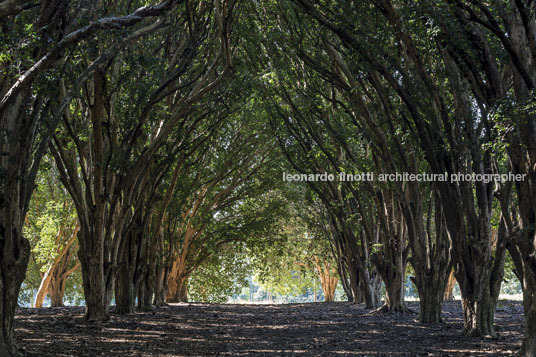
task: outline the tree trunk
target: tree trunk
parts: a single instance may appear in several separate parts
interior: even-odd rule
[[[425,287],[419,295],[420,303],[419,322],[424,323],[437,323],[442,322],[442,317],[443,297],[443,293],[438,293],[437,286],[431,285],[430,287]]]
[[[370,309],[376,308],[379,304],[379,300],[376,293],[376,287],[375,275],[371,273],[367,266],[362,261],[356,249],[355,238],[349,237],[351,232],[346,232],[340,239],[341,251],[345,258],[346,264],[346,268],[349,278],[349,287],[351,291],[351,296],[349,296],[349,300],[354,304],[365,303],[365,308]]]
[[[35,300],[35,307],[41,308],[47,295],[50,295],[51,303],[51,307],[63,307],[63,299],[65,288],[67,278],[81,266],[77,261],[70,269],[69,266],[73,260],[73,253],[75,249],[73,245],[77,237],[79,230],[79,224],[77,223],[73,232],[70,238],[62,248],[58,247],[57,256],[47,270],[43,277]],[[57,238],[61,238],[63,230],[61,230]]]
[[[376,228],[378,233],[381,250],[371,255],[372,260],[377,268],[380,275],[384,283],[386,292],[385,304],[375,312],[391,312],[404,313],[410,311],[407,307],[404,301],[405,290],[404,288],[407,259],[408,247],[406,247],[406,231],[407,225],[404,219],[401,207],[397,202],[395,198],[395,194],[391,191],[377,191],[375,199],[378,214],[379,226]]]
[[[141,276],[138,272],[140,268],[140,249],[143,249],[142,244],[144,237],[143,223],[140,216],[140,212],[137,212],[134,221],[133,226],[126,234],[120,247],[119,256],[119,268],[115,280],[115,297],[116,305],[115,312],[119,314],[133,314],[135,309],[135,302],[137,290]]]
[[[170,303],[187,302],[183,300],[186,296],[187,299],[187,291],[188,290],[184,291],[183,284],[186,280],[182,277],[177,280],[176,287],[173,289],[168,289],[168,290],[166,298],[166,302]]]
[[[385,300],[385,304],[376,311],[378,312],[388,312],[405,313],[410,311],[407,307],[404,300],[404,270],[401,271],[398,269],[389,268],[387,268],[388,273],[383,275],[383,279],[385,286],[386,293]]]
[[[13,325],[15,310],[18,305],[18,297],[21,285],[25,277],[31,249],[28,240],[22,236],[22,228],[24,220],[25,210],[21,209],[19,199],[21,195],[21,189],[25,182],[18,179],[19,172],[15,172],[6,178],[6,180],[0,183],[0,357],[19,355],[18,349],[13,337]],[[0,170],[13,167],[8,166],[4,160],[8,159],[0,156]],[[1,124],[8,118],[0,116],[0,128],[4,128]],[[3,140],[0,140],[0,148],[4,148]],[[13,157],[9,157],[9,165]]]
[[[454,274],[454,270],[453,272],[452,270],[449,276],[446,288],[444,294],[444,300],[453,300],[454,298],[453,292],[456,281]]]
[[[343,289],[347,297],[347,302],[352,302],[352,290],[350,289],[350,285],[348,277],[347,270],[345,266],[344,260],[340,255],[337,259],[337,267],[341,281]]]
[[[385,286],[386,295],[385,298],[385,304],[376,311],[378,312],[390,312],[405,313],[410,311],[407,307],[404,301],[405,290],[404,286],[405,280],[405,275],[406,259],[404,259],[404,254],[399,250],[400,246],[394,245],[386,245],[384,248],[384,252],[388,252],[391,258],[384,261],[380,261],[377,255],[374,260]],[[399,242],[399,244],[403,244],[403,242]]]
[[[52,269],[55,268],[51,266],[47,270],[44,275],[42,279],[35,298],[34,307],[37,308],[42,308],[43,306],[44,301],[48,293],[52,276]]]
[[[156,272],[157,266],[157,258],[160,253],[157,249],[158,245],[158,236],[154,234],[151,238],[150,243],[146,245],[147,253],[147,258],[139,285],[138,292],[138,306],[141,311],[151,311],[153,308],[153,296],[155,293],[156,284],[155,283],[157,276]]]
[[[166,302],[176,303],[177,302],[186,302],[187,298],[187,285],[188,273],[186,270],[187,249],[183,249],[180,253],[175,259],[172,263],[169,274],[167,287],[168,289],[166,298]]]
[[[13,255],[18,258],[10,262],[3,259],[0,262],[0,357],[19,355],[18,349],[13,337],[13,325],[15,310],[18,304],[17,303],[20,287],[25,277],[27,267],[29,258],[30,246],[28,242],[25,238],[21,237],[19,251]],[[5,248],[4,243],[0,239],[0,252]],[[0,229],[4,228],[2,225]]]
[[[145,311],[145,312],[153,310],[153,287],[152,280],[145,278],[147,279],[142,279],[138,287],[138,307],[141,311]]]
[[[494,325],[495,302],[492,296],[491,287],[491,266],[487,265],[479,265],[475,267],[475,274],[473,275],[458,267],[456,275],[456,278],[459,283],[462,296],[462,305],[464,317],[464,334],[471,336],[496,336]]]
[[[326,302],[334,302],[335,292],[339,280],[336,275],[337,273],[336,269],[332,268],[330,263],[327,261],[322,261],[315,255],[313,259],[317,273],[319,277],[324,296]],[[315,301],[316,299],[316,293],[315,295]],[[316,290],[316,283],[315,288]]]
[[[74,266],[70,268],[67,267],[71,261],[71,252],[69,252],[61,261],[56,267],[53,271],[51,277],[48,291],[51,301],[51,307],[64,307],[63,300],[67,280],[71,274],[75,272],[80,266],[80,262],[76,262]]]
[[[135,305],[135,293],[133,281],[133,276],[132,267],[128,266],[128,264],[124,263],[120,265],[115,281],[115,299],[116,307],[114,312],[120,314],[133,314]]]
[[[78,252],[78,256],[81,264],[81,268],[84,291],[86,309],[85,318],[89,321],[104,321],[109,319],[108,310],[108,296],[106,286],[106,281],[104,263],[104,251],[103,240],[99,237],[92,238],[89,232],[86,231],[84,226],[81,225],[81,229],[79,235],[79,242],[80,248]]]
[[[520,234],[509,243],[516,246],[509,248],[516,267],[516,272],[522,283],[523,291],[523,299],[525,318],[525,326],[523,343],[520,354],[524,356],[536,356],[536,118],[534,114],[534,101],[524,89],[518,89],[518,96],[530,103],[530,107],[521,111],[522,115],[512,115],[515,122],[515,131],[510,133],[508,151],[514,173],[525,176],[524,180],[516,182],[516,187],[520,217],[519,224]],[[522,88],[522,83],[517,85]],[[503,215],[508,213],[503,210]],[[517,78],[517,83],[521,80]]]
[[[179,301],[182,302],[188,302],[188,278],[185,278],[180,286],[179,295]]]
[[[419,292],[419,301],[420,307],[419,322],[424,323],[438,323],[442,322],[441,316],[446,287],[448,278],[447,275],[450,265],[447,261],[443,261],[444,266],[436,262],[436,266],[428,268],[423,264],[421,264],[421,271],[416,271],[416,278],[412,279]]]
[[[376,309],[381,303],[381,278],[377,272],[364,271],[360,271],[360,282],[358,288],[358,294],[357,298],[359,303],[364,302],[366,309]],[[368,274],[368,277],[365,277],[365,274]]]
[[[445,287],[447,283],[448,272],[453,269],[449,252],[450,246],[443,213],[437,193],[432,190],[427,209],[424,209],[423,194],[418,184],[414,182],[410,182],[401,186],[401,204],[407,228],[411,254],[410,262],[414,269],[416,275],[410,278],[418,291],[420,308],[419,319],[421,323],[440,323]],[[412,171],[416,172],[417,164],[417,159],[412,155]],[[431,228],[434,221],[434,229]]]
[[[460,257],[465,264],[458,263],[455,270],[455,277],[459,285],[462,297],[462,305],[464,316],[464,334],[471,336],[496,336],[494,325],[494,316],[500,291],[500,286],[503,278],[506,240],[506,230],[504,221],[501,219],[498,234],[498,240],[495,241],[494,237],[496,232],[490,235],[491,248],[488,256],[482,253],[481,246],[472,246],[465,248],[468,250]],[[491,257],[493,247],[495,249],[494,253],[494,257]],[[467,261],[468,257],[474,257],[472,261]]]
[[[65,291],[66,279],[61,279],[53,283],[51,282],[49,289],[49,293],[51,301],[51,307],[64,307],[63,299]]]
[[[524,279],[523,286],[523,302],[525,314],[525,325],[523,343],[520,353],[520,355],[528,357],[536,356],[536,294],[533,292],[536,291],[536,282],[535,275],[529,275]]]
[[[165,299],[167,295],[168,280],[169,274],[169,267],[162,266],[162,267],[157,268],[157,278],[155,282],[154,294],[154,298],[153,305],[156,306],[162,306],[166,305]]]
[[[333,302],[335,298],[335,293],[338,282],[338,278],[334,276],[329,276],[326,280],[326,281],[321,283],[324,296],[325,300],[325,302]]]
[[[170,287],[167,293],[166,302],[170,303],[187,302],[187,277],[181,273],[177,277],[173,279],[174,281],[174,285],[168,284]]]
[[[141,246],[141,254],[138,258],[138,268],[134,277],[134,281],[137,292],[138,300],[138,308],[143,311],[152,311],[152,299],[155,274],[155,265],[154,258],[151,257],[150,245],[154,245],[149,242],[140,241]],[[144,231],[144,238],[148,235],[148,231]],[[143,237],[139,238],[143,240]]]
[[[155,290],[156,270],[156,265],[155,256],[150,252],[149,260],[145,262],[142,273],[140,271],[140,276],[138,284],[138,308],[142,311],[151,311],[153,308],[153,295]]]
[[[495,306],[491,305],[491,298],[488,294],[484,293],[482,297],[479,299],[467,297],[462,297],[462,305],[464,316],[464,334],[471,336],[496,336],[493,323]]]
[[[424,323],[438,323],[442,322],[442,310],[445,292],[448,278],[447,277],[448,272],[451,268],[451,265],[445,260],[440,259],[443,264],[436,263],[435,266],[426,267],[428,265],[422,262],[415,265],[420,266],[421,270],[415,269],[416,277],[411,278],[418,290],[419,296],[420,311],[419,316],[419,322]]]
[[[373,301],[369,293],[368,296],[366,291],[360,291],[360,284],[359,273],[358,268],[355,262],[355,258],[351,257],[346,258],[349,262],[348,267],[349,280],[350,284],[351,296],[351,302],[354,304],[360,304],[360,296],[363,292],[365,302],[368,309]]]

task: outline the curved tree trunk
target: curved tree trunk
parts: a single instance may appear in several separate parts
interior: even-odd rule
[[[52,276],[52,269],[55,267],[49,267],[45,273],[42,279],[35,298],[34,305],[35,308],[42,308],[43,306],[44,301],[48,293]]]
[[[142,264],[143,271],[141,273],[138,289],[138,308],[142,311],[151,311],[153,308],[153,296],[155,292],[155,287],[157,260],[158,254],[161,252],[157,251],[158,243],[158,239],[157,234],[150,237],[150,241],[144,245],[145,253],[146,258]]]
[[[464,333],[471,336],[496,336],[494,324],[494,316],[500,290],[500,285],[503,273],[504,255],[504,250],[501,252],[496,250],[494,263],[486,266],[476,266],[474,275],[464,272],[461,268],[456,276],[462,292],[462,306],[464,314]],[[469,280],[466,276],[473,276],[474,281]]]
[[[494,314],[495,306],[491,304],[491,297],[488,292],[485,291],[480,293],[481,297],[472,296],[468,295],[462,296],[462,305],[464,317],[464,334],[471,336],[495,336],[494,321]]]
[[[42,279],[35,301],[34,306],[38,308],[41,308],[47,295],[50,295],[51,303],[51,307],[63,307],[63,298],[65,290],[66,281],[69,276],[80,267],[80,263],[77,262],[70,268],[73,258],[73,252],[76,248],[74,246],[79,230],[79,224],[77,223],[68,241],[58,253],[58,255],[47,270]],[[58,235],[59,239],[62,233],[61,230]]]
[[[347,270],[345,266],[344,260],[340,255],[337,259],[337,267],[338,271],[341,281],[343,289],[346,295],[347,299],[348,302],[352,302],[352,290],[350,289],[350,285],[347,274]]]
[[[378,296],[379,286],[374,274],[370,270],[363,261],[357,250],[357,246],[355,238],[351,232],[345,226],[346,232],[339,234],[337,242],[344,258],[343,266],[346,270],[348,274],[349,290],[352,292],[347,301],[357,304],[364,302],[367,309],[374,309],[379,305],[380,301]]]
[[[148,262],[147,262],[143,272],[141,273],[138,285],[138,308],[142,311],[151,311],[153,308],[153,296],[155,291],[156,269],[156,264],[155,257],[150,257]]]

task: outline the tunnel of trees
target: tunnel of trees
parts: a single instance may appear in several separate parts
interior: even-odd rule
[[[22,349],[13,336],[16,309],[26,291],[34,291],[31,304],[41,308],[48,295],[52,306],[63,306],[66,292],[84,303],[87,321],[106,321],[110,314],[128,314],[190,299],[224,303],[253,268],[259,280],[281,289],[302,270],[302,283],[317,281],[326,301],[333,301],[339,285],[348,301],[377,313],[412,313],[404,298],[408,276],[419,297],[418,323],[441,323],[443,303],[455,280],[459,284],[464,325],[462,334],[476,338],[496,335],[494,317],[506,267],[521,283],[525,323],[521,356],[536,356],[536,4],[530,0],[380,0],[367,1],[271,0],[68,1],[64,0],[22,1],[2,0],[0,10],[0,356],[18,356]]]

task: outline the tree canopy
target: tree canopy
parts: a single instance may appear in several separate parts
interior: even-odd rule
[[[375,313],[412,313],[404,301],[408,278],[419,296],[419,323],[441,323],[443,302],[455,279],[459,286],[466,336],[496,336],[494,317],[503,281],[520,280],[526,322],[521,355],[536,356],[536,4],[528,0],[376,0],[368,2],[320,0],[106,1],[0,1],[0,357],[21,354],[13,338],[14,314],[20,300],[42,307],[48,294],[52,306],[63,306],[65,300],[83,302],[87,321],[106,321],[111,313],[128,314],[166,304],[189,301],[225,302],[255,278],[268,292],[286,294],[303,292],[320,282],[325,301],[333,301],[338,285],[352,304],[362,304]]]

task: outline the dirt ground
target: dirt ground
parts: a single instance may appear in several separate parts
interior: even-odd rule
[[[16,337],[28,356],[208,356],[220,355],[243,356],[482,356],[510,356],[520,349],[523,329],[523,315],[521,302],[500,301],[496,317],[498,338],[467,338],[461,335],[462,325],[462,315],[459,300],[445,303],[443,324],[423,325],[415,322],[416,315],[372,315],[362,307],[343,303],[329,303],[274,305],[244,305],[176,304],[147,313],[138,313],[128,316],[111,315],[110,321],[99,323],[88,323],[83,320],[83,308],[76,307],[31,309],[23,307],[17,311],[16,324]],[[418,303],[408,303],[413,310],[418,311]]]

